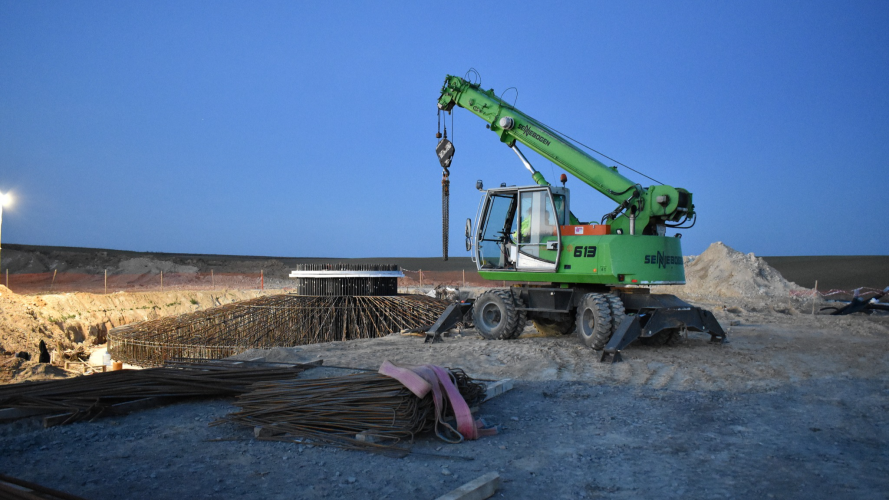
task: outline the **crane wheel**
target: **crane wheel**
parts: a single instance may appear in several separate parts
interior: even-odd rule
[[[612,319],[612,334],[616,331],[618,326],[626,316],[625,306],[619,296],[615,294],[606,294],[605,296],[609,303],[611,309]]]
[[[610,339],[615,329],[612,316],[612,305],[608,294],[594,293],[588,293],[583,296],[578,307],[576,320],[578,333],[586,345],[595,350],[602,350]]]
[[[653,346],[673,346],[679,344],[681,340],[681,333],[679,328],[671,328],[669,329],[662,330],[652,336],[640,338],[639,340],[642,345]]]
[[[473,305],[473,321],[478,332],[485,338],[489,340],[503,340],[517,337],[521,332],[527,320],[525,313],[516,309],[516,300],[508,290],[494,289],[483,293],[478,297]]]
[[[543,318],[532,319],[532,321],[535,327],[541,334],[549,336],[564,335],[568,335],[574,332],[576,328],[576,317],[572,315],[566,318],[558,320]]]
[[[527,313],[526,311],[517,309],[523,307],[523,303],[519,297],[514,295],[507,290],[506,293],[513,299],[517,314],[517,319],[515,328],[512,334],[507,338],[512,339],[518,338],[523,333],[524,329],[528,322]]]

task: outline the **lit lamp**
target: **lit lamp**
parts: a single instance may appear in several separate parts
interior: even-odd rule
[[[0,230],[2,230],[2,210],[4,206],[11,204],[12,198],[9,193],[4,194],[0,193]],[[2,248],[2,244],[0,244],[0,248]],[[0,242],[2,242],[2,239],[0,239]]]

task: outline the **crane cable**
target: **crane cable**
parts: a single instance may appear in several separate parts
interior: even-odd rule
[[[563,133],[548,125],[544,124],[540,122],[545,127],[555,132],[585,148],[606,158],[630,170],[659,184],[664,185],[664,183],[645,174],[622,163],[617,160],[610,157],[598,151]]]
[[[543,126],[559,134],[585,148],[610,160],[659,184],[664,185],[664,183],[653,178],[606,155],[555,129],[539,121]],[[469,76],[474,73],[478,79],[478,86],[480,87],[481,80],[480,73],[474,68],[470,67],[464,76],[464,80],[469,81]],[[516,87],[509,87],[516,89],[516,99],[517,101],[518,91]],[[502,101],[502,97],[508,88],[501,93],[501,103]],[[511,109],[516,109],[515,100]]]

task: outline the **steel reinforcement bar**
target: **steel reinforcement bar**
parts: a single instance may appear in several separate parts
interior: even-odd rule
[[[158,319],[112,329],[108,335],[108,351],[115,360],[141,366],[159,366],[169,359],[220,359],[254,348],[288,347],[315,343],[377,337],[404,330],[432,325],[447,306],[446,302],[422,295],[380,296],[339,296],[321,297],[290,295],[274,295],[231,304],[174,317]]]

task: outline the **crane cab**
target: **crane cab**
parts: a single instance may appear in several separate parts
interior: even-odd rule
[[[570,223],[569,198],[569,188],[535,185],[523,187],[503,187],[487,190],[480,204],[476,219],[475,250],[473,257],[479,271],[511,271],[554,272],[558,268],[561,245],[560,227]]]

